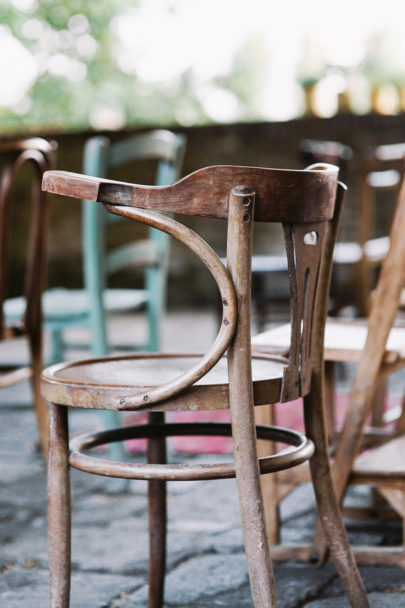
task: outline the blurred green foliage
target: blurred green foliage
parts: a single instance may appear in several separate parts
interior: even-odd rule
[[[93,128],[100,129],[117,129],[127,125],[141,125],[202,124],[214,121],[253,120],[260,118],[260,111],[255,105],[255,99],[263,81],[262,72],[265,68],[266,59],[262,40],[251,39],[241,43],[227,74],[212,77],[208,84],[201,81],[191,65],[175,78],[156,81],[139,78],[134,64],[129,71],[120,67],[119,55],[122,50],[116,27],[112,26],[115,17],[138,10],[139,1],[127,0],[0,0],[0,38],[6,36],[20,42],[21,54],[14,58],[21,74],[29,63],[34,72],[23,96],[18,102],[6,104],[2,100],[0,91],[0,129],[4,132],[79,129]],[[164,62],[164,47],[162,46],[162,61]],[[218,114],[220,104],[225,108]],[[211,103],[206,101],[211,94]]]
[[[0,5],[1,22],[22,44],[35,60],[37,71],[35,80],[25,99],[15,107],[0,107],[0,126],[5,130],[37,129],[42,126],[52,129],[88,127],[90,113],[101,98],[105,106],[124,108],[128,105],[128,90],[133,90],[134,78],[126,75],[118,69],[112,52],[114,37],[109,26],[112,16],[134,3],[127,0],[108,0],[89,2],[85,0],[42,0],[38,2],[28,0],[2,1]]]

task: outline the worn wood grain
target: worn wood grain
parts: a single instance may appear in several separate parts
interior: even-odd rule
[[[277,221],[310,222],[328,220],[333,216],[334,200],[337,184],[337,168],[331,165],[324,165],[316,171],[300,171],[230,166],[216,166],[203,168],[187,176],[173,185],[158,187],[152,187],[113,181],[60,171],[47,172],[44,177],[43,188],[49,192],[90,200],[120,205],[125,205],[190,215],[224,218],[228,216],[229,193],[235,185],[245,185],[251,187],[257,194],[255,213],[255,221]]]

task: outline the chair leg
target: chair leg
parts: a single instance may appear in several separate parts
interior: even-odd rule
[[[32,379],[31,381],[36,418],[41,448],[44,457],[46,460],[48,453],[48,404],[41,398],[40,383],[40,377],[42,369],[42,360],[41,339],[34,336],[30,336],[29,345],[31,356]]]
[[[166,497],[166,482],[157,480],[150,480],[148,484],[149,520],[149,587],[148,608],[162,608],[164,595],[164,584],[166,561],[166,526],[167,520]],[[165,464],[167,460],[166,455],[166,444],[164,436],[148,439],[148,462],[156,464]],[[148,414],[148,422],[153,424],[164,423],[164,413],[158,412],[153,412]]]
[[[331,556],[337,568],[348,598],[353,608],[369,608],[369,604],[362,580],[351,548],[346,534],[340,509],[335,494],[331,474],[325,423],[322,400],[322,384],[318,384],[314,378],[312,385],[311,393],[304,400],[305,422],[307,436],[315,443],[315,452],[310,461],[311,474],[320,518]]]
[[[48,478],[48,514],[49,552],[51,608],[69,608],[70,594],[71,547],[71,521],[70,486],[68,454],[68,424],[66,407],[50,404],[50,432]]]
[[[232,428],[234,447],[235,464],[245,548],[247,558],[250,581],[255,608],[274,608],[278,606],[272,565],[265,527],[263,503],[260,482],[260,476],[256,451],[256,444],[255,429],[253,424],[249,425],[243,421],[237,422],[233,421]]]

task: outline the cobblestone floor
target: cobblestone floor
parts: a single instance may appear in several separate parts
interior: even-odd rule
[[[142,608],[146,606],[147,544],[146,483],[134,481],[118,486],[116,481],[73,471],[73,567],[71,608]],[[165,608],[210,608],[217,607],[242,608],[252,606],[242,542],[235,483],[232,479],[226,481],[170,483],[168,487],[169,526],[168,545],[168,572],[166,580]],[[31,408],[20,405],[29,401],[28,386],[22,390],[2,391],[0,399],[0,608],[42,608],[48,606],[48,567],[46,525],[46,472],[44,464],[36,449],[35,422]],[[348,605],[334,567],[330,562],[320,568],[301,563],[285,562],[275,566],[280,608],[344,608]],[[303,484],[282,503],[283,540],[297,542],[310,540],[315,519],[313,497],[309,487]],[[373,608],[405,606],[405,571],[395,567],[363,567],[362,573]],[[401,543],[400,523],[367,524],[349,521],[348,526],[352,542],[374,544]],[[181,316],[172,317],[164,335],[166,340],[177,336],[179,327],[190,339],[197,325],[207,324],[205,334],[208,342],[213,334],[211,319]],[[88,412],[74,412],[71,418],[72,430],[92,427],[100,422],[96,414],[89,424]],[[349,498],[354,501],[367,501],[369,495],[363,490],[355,490]],[[179,341],[177,351],[184,347]]]

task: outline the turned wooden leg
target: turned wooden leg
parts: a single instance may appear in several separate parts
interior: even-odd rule
[[[260,484],[260,476],[257,457],[256,446],[255,428],[252,415],[251,421],[238,419],[236,416],[232,416],[233,422],[232,427],[237,484],[238,484],[239,500],[246,553],[253,599],[255,608],[274,608],[278,606],[273,572],[264,518],[263,502]]]
[[[315,443],[315,452],[310,461],[311,473],[319,515],[330,553],[339,573],[340,577],[348,598],[353,608],[369,608],[369,604],[362,580],[359,573],[345,530],[341,513],[335,494],[331,474],[322,399],[322,384],[313,379],[311,393],[304,400],[305,422],[307,436]]]
[[[69,608],[70,591],[71,547],[71,511],[68,451],[68,424],[66,407],[50,404],[50,433],[48,475],[48,519],[51,608]]]
[[[278,473],[273,473],[261,476],[261,485],[264,507],[265,521],[269,544],[278,544],[280,540],[279,501],[279,494]],[[256,424],[261,425],[275,425],[274,406],[263,406],[255,408],[255,416]],[[275,446],[273,442],[269,448],[269,442],[258,440],[257,445],[258,457],[267,456],[271,453],[275,453]]]
[[[48,405],[45,400],[42,400],[40,388],[40,377],[42,369],[42,358],[41,337],[37,335],[29,335],[29,345],[31,357],[31,361],[32,377],[31,382],[36,419],[41,448],[44,458],[46,459],[48,455],[48,428],[49,424],[48,417]]]
[[[166,497],[166,482],[157,480],[150,480],[148,484],[149,518],[149,587],[148,608],[162,608],[163,604],[164,590],[164,584],[166,560],[166,526],[167,520]],[[161,464],[165,464],[167,460],[166,455],[166,444],[164,436],[160,437],[155,437],[148,440],[148,463]],[[164,423],[164,413],[158,412],[148,413],[148,423]]]
[[[250,267],[254,210],[254,192],[248,186],[238,186],[232,190],[229,200],[228,235],[227,263],[233,281],[238,303],[238,322],[234,338],[228,349],[229,397],[231,415],[235,465],[241,515],[252,594],[255,608],[277,608],[277,599],[272,566],[266,532],[257,453],[251,363],[250,328],[250,287],[251,271]],[[227,322],[227,313],[224,308],[224,322]]]

